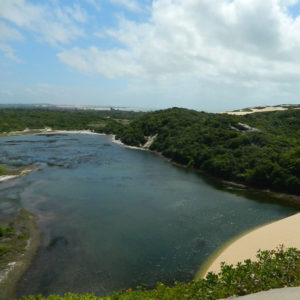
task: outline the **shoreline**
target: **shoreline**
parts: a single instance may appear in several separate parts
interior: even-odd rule
[[[15,298],[16,290],[18,282],[29,267],[32,261],[36,254],[40,244],[40,234],[36,222],[36,217],[28,211],[21,209],[18,215],[13,220],[17,227],[22,227],[25,232],[28,236],[26,240],[26,244],[21,250],[9,255],[7,261],[1,261],[0,280],[0,289],[1,291],[0,300],[10,300]]]
[[[192,171],[204,176],[215,183],[220,184],[224,186],[224,188],[228,188],[232,187],[233,188],[240,189],[251,194],[260,193],[260,194],[268,197],[269,201],[285,205],[289,205],[300,209],[300,196],[286,193],[277,191],[271,190],[267,188],[260,188],[253,186],[246,185],[241,183],[225,180],[221,178],[211,175],[201,170],[178,163],[169,158],[165,157],[162,153],[148,149],[152,146],[146,147],[130,146],[125,144],[119,140],[117,140],[115,135],[107,135],[111,137],[111,141],[116,144],[124,147],[130,149],[144,151],[148,151],[171,163],[176,166]]]
[[[43,134],[41,135],[69,134],[81,134],[100,135],[105,135],[107,134],[94,132],[90,130],[54,130],[50,128],[46,128],[42,129],[26,129],[22,131],[0,132],[0,137],[20,136],[33,135],[38,135]]]
[[[143,146],[140,147],[127,145],[120,141],[121,140],[116,139],[116,135],[112,134],[99,133],[88,130],[53,130],[50,128],[46,128],[42,129],[26,129],[22,131],[17,131],[5,133],[0,133],[0,137],[16,136],[31,135],[36,135],[41,134],[45,135],[58,134],[89,134],[93,135],[106,136],[110,137],[111,142],[129,149],[144,151],[148,151],[153,153],[157,155],[163,159],[175,165],[195,172],[208,178],[216,183],[224,185],[226,187],[231,187],[245,190],[246,191],[255,193],[257,192],[266,195],[274,200],[276,199],[276,202],[287,205],[291,205],[295,207],[300,208],[300,196],[283,192],[271,190],[267,188],[260,188],[253,186],[246,185],[241,183],[225,180],[221,178],[211,175],[199,169],[193,168],[187,166],[176,162],[156,151],[150,150],[150,148],[156,136],[154,138],[150,143],[146,143],[147,147]],[[0,181],[1,184],[1,178]]]
[[[292,195],[266,190],[258,189],[241,184],[227,181],[212,176],[198,169],[188,167],[188,166],[177,163],[157,152],[149,149],[151,144],[147,147],[139,147],[126,145],[119,140],[117,140],[115,135],[98,133],[93,132],[89,130],[59,130],[39,129],[41,130],[29,131],[14,132],[14,135],[18,135],[55,134],[88,134],[111,137],[111,142],[126,148],[135,150],[148,151],[153,153],[163,159],[179,167],[194,171],[195,172],[206,177],[211,180],[226,187],[232,187],[237,189],[241,189],[246,192],[260,193],[261,194],[266,195],[278,203],[294,205],[300,206],[300,196]],[[218,258],[222,256],[231,246],[253,232],[271,224],[266,224],[249,230],[231,239],[219,248],[207,258],[196,274],[195,280],[201,278],[209,271],[210,271],[214,263],[218,263]],[[23,267],[16,264],[11,265],[11,270],[9,270],[9,274],[13,274],[10,279],[14,288],[10,288],[11,291],[15,288],[18,281],[30,265],[33,257],[27,261],[27,265]],[[272,249],[279,246],[283,242],[278,242]],[[257,252],[258,248],[254,252],[254,259]],[[0,290],[2,282],[0,276]],[[272,222],[272,224],[283,220]],[[234,254],[232,256],[237,257],[239,256]],[[300,249],[300,241],[298,247]],[[247,256],[245,259],[251,258]],[[2,298],[5,300],[10,298]],[[35,254],[36,249],[34,251]],[[2,300],[1,296],[0,300]],[[0,182],[1,184],[1,177]],[[300,220],[300,213],[299,218]]]
[[[4,173],[6,174],[0,175],[0,184],[4,182],[10,181],[10,180],[18,178],[25,176],[33,171],[39,167],[37,166],[32,166],[23,168],[15,169],[8,169],[7,172]],[[13,174],[16,172],[17,172],[17,174]]]
[[[249,229],[233,237],[226,242],[220,246],[210,255],[209,256],[199,268],[194,277],[194,280],[198,280],[206,277],[207,273],[210,271],[210,268],[214,263],[224,252],[229,247],[234,243],[248,234],[258,229],[278,221],[273,221],[275,222],[270,222],[263,225],[258,225],[251,229]]]
[[[210,255],[199,268],[194,278],[195,280],[203,278],[211,271],[219,274],[221,261],[224,261],[228,264],[232,264],[236,265],[239,261],[243,262],[245,260],[250,258],[252,261],[256,261],[256,255],[258,250],[273,250],[282,245],[288,248],[293,247],[300,249],[300,233],[297,242],[293,244],[294,239],[285,239],[293,229],[300,227],[300,213],[296,213],[295,215],[252,228],[234,237],[221,246]],[[179,167],[191,170],[201,175],[202,175],[216,183],[221,184],[226,188],[240,189],[246,193],[254,194],[257,193],[268,197],[268,201],[270,201],[284,205],[290,205],[294,207],[300,208],[300,196],[274,191],[267,189],[261,189],[234,182],[223,180],[206,173],[198,169],[192,168],[173,161],[160,153],[149,149],[150,148],[129,146],[118,140],[113,136],[111,141],[126,148],[151,152],[157,155],[163,159]],[[265,247],[259,246],[260,242],[255,245],[253,240],[248,241],[248,236],[258,231],[271,228],[266,235],[263,235],[263,241],[269,241],[270,234],[276,234],[281,228],[277,228],[277,224],[285,223],[286,220],[291,220],[289,219],[298,218],[299,222],[297,226],[291,228],[289,227],[283,231],[280,237],[275,238],[275,242],[272,240],[270,244]],[[241,250],[235,251],[233,255],[230,253],[232,245],[239,245],[241,240],[246,250],[252,249],[249,252],[245,252]],[[254,248],[250,248],[249,246],[257,245]],[[274,230],[272,224],[276,224]],[[226,257],[223,256],[225,252]],[[298,237],[297,233],[295,236]]]
[[[257,260],[256,255],[258,250],[273,250],[282,245],[286,248],[291,248],[291,247],[300,249],[300,235],[298,229],[300,225],[300,212],[293,215],[255,228],[247,231],[232,239],[223,245],[212,254],[200,268],[196,274],[195,279],[196,280],[203,278],[210,272],[219,273],[221,269],[221,262],[225,262],[227,264],[236,266],[240,262],[244,262],[244,260],[251,259],[253,262]]]

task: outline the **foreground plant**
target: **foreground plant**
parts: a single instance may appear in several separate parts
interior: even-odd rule
[[[223,263],[219,274],[210,273],[203,279],[185,284],[175,283],[173,287],[169,287],[159,282],[155,290],[146,290],[139,288],[134,291],[130,289],[125,291],[116,292],[110,296],[104,297],[97,297],[93,295],[78,295],[69,293],[63,296],[53,295],[48,297],[38,296],[34,296],[22,297],[21,300],[118,300],[128,300],[143,299],[148,300],[161,299],[165,300],[182,299],[186,299],[209,300],[225,298],[235,295],[244,295],[274,288],[300,286],[300,251],[294,248],[285,249],[281,246],[275,250],[268,251],[258,251],[257,256],[258,260],[254,262],[249,259],[239,264],[235,267]]]

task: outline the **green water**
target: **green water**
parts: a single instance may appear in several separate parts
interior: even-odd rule
[[[0,162],[16,165],[38,164],[39,168],[27,176],[8,182],[0,184],[0,215],[3,217],[15,214],[19,208],[24,207],[38,216],[38,225],[42,234],[42,243],[37,256],[32,265],[19,284],[18,295],[41,293],[45,295],[52,293],[60,294],[71,291],[81,293],[92,292],[98,295],[104,295],[116,290],[139,286],[152,287],[158,280],[170,284],[176,281],[186,282],[193,278],[199,267],[210,254],[230,238],[255,226],[285,217],[295,213],[295,209],[244,197],[231,193],[211,184],[193,172],[173,165],[149,152],[127,149],[111,143],[110,138],[105,136],[71,134],[66,135],[8,137],[0,139]]]

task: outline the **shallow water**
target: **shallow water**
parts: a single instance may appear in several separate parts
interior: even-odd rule
[[[0,184],[0,216],[4,217],[15,213],[22,206],[38,215],[38,224],[42,234],[42,243],[36,259],[19,284],[18,295],[34,294],[41,293],[45,295],[52,293],[60,294],[71,291],[81,293],[92,292],[98,295],[104,295],[113,291],[138,286],[152,287],[158,281],[172,283],[177,280],[183,282],[192,279],[201,264],[215,249],[234,236],[255,226],[285,217],[294,213],[295,209],[275,204],[251,200],[228,192],[208,183],[195,173],[171,164],[152,153],[124,148],[114,144],[105,136],[72,134],[66,135],[6,137],[0,139],[0,163],[19,165],[39,164],[39,168],[27,176],[8,182]]]

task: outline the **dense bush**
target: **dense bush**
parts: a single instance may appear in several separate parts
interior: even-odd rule
[[[115,131],[119,128],[122,120],[133,120],[144,113],[138,112],[131,112],[115,110],[101,111],[63,110],[35,109],[0,109],[0,132],[20,131],[26,128],[33,129],[41,129],[46,127],[50,127],[54,129],[97,129],[108,125],[108,129]]]
[[[0,166],[0,174],[2,174],[6,172],[6,169],[4,167]]]
[[[292,109],[284,111],[257,113],[242,116],[237,116],[225,114],[213,114],[178,108],[174,108],[148,113],[141,113],[114,111],[71,111],[30,109],[0,109],[0,131],[24,130],[26,128],[38,128],[51,127],[55,129],[92,129],[98,132],[117,135],[125,144],[136,146],[144,145],[148,136],[157,136],[150,149],[158,152],[178,163],[204,171],[209,174],[226,180],[233,181],[262,188],[266,188],[300,195],[300,109]]]
[[[0,240],[5,237],[11,236],[14,232],[15,231],[11,228],[4,227],[0,226]]]
[[[129,290],[117,292],[110,296],[104,297],[98,297],[91,295],[83,295],[67,294],[61,297],[53,295],[48,297],[37,296],[21,297],[22,300],[85,300],[133,300],[137,299],[150,300],[165,300],[186,299],[209,300],[225,298],[235,295],[244,295],[274,288],[289,287],[300,285],[300,251],[294,248],[285,250],[281,246],[277,250],[267,251],[259,251],[257,255],[258,260],[255,262],[247,260],[243,263],[239,263],[235,268],[231,265],[222,264],[221,271],[218,275],[209,272],[206,278],[186,284],[175,283],[172,288],[158,282],[156,289],[152,290],[144,290],[140,288],[134,291],[130,289]]]
[[[123,142],[130,145],[141,146],[146,141],[145,137],[157,135],[156,141],[152,144],[151,149],[159,152],[176,162],[199,169],[207,173],[220,178],[262,188],[270,188],[276,190],[300,195],[300,110],[290,110],[277,112],[259,113],[243,116],[236,116],[224,114],[212,114],[176,108],[146,114],[118,131],[118,135]]]

